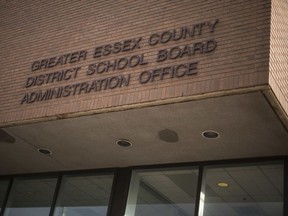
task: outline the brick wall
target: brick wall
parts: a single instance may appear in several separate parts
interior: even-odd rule
[[[0,125],[7,125],[28,120],[36,119],[95,110],[104,110],[113,107],[117,107],[189,96],[212,92],[267,84],[268,80],[269,53],[270,1],[266,0],[207,0],[159,1],[155,0],[143,1],[38,1],[2,0],[0,4],[0,66],[0,82],[1,89],[0,102]],[[148,63],[131,67],[127,66],[122,70],[111,70],[97,74],[87,75],[88,65],[134,56],[134,63],[141,54]],[[149,37],[156,33],[155,40],[164,32],[175,29],[179,34],[181,27],[195,28],[195,34],[175,41],[153,45],[149,45]],[[128,44],[125,51],[95,58],[92,57],[96,47],[124,41]],[[157,57],[159,50],[169,49],[179,46],[183,56],[178,58],[157,62]],[[49,89],[57,89],[66,87],[70,92],[69,96],[44,100]],[[184,76],[171,78],[172,71],[167,69],[169,73],[162,77],[152,70],[179,65],[179,76],[186,71]],[[94,89],[87,93],[86,84],[90,87],[94,81],[99,84],[100,80],[109,80],[112,88],[99,91]],[[71,71],[66,72],[67,80],[56,82],[59,71],[80,67],[76,77],[68,79],[69,75],[74,75]],[[47,84],[24,87],[30,85],[28,79],[46,75]],[[197,74],[189,75],[185,67],[191,62],[197,62]],[[37,60],[50,59],[50,68],[43,66],[38,70]],[[139,83],[139,76],[144,70],[143,80],[154,73],[154,82],[150,80],[143,84]],[[74,54],[71,63],[61,65],[64,61],[63,54]],[[129,85],[124,83],[118,85],[118,76],[130,77]],[[44,99],[37,101],[27,96],[38,95],[38,100],[40,91]],[[191,52],[193,45],[197,48],[194,55],[184,50],[186,44]],[[170,36],[167,32],[163,34],[163,43]],[[49,76],[55,76],[53,83],[47,81]],[[173,52],[175,56],[180,49],[175,48]],[[196,65],[190,65],[192,74]],[[142,38],[139,44],[134,42]],[[59,64],[55,65],[55,61],[59,60]],[[76,84],[82,85],[77,89]]]
[[[287,45],[288,37],[288,16],[287,12],[288,8],[288,2],[284,0],[273,0],[271,8],[271,25],[270,56],[269,79],[269,83],[273,91],[283,108],[287,116],[288,112],[288,56],[287,58],[288,52],[288,43]]]

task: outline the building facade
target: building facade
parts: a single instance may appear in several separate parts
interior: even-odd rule
[[[288,97],[287,52],[288,2],[284,0],[239,0],[153,1],[38,1],[2,0],[1,4],[0,33],[0,79],[1,86],[0,103],[0,197],[1,215],[68,215],[124,215],[128,216],[157,215],[197,215],[202,216],[235,215],[288,215]]]

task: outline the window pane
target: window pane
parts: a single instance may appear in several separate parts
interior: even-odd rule
[[[8,180],[0,180],[0,210],[1,212],[1,208],[3,204],[6,194],[8,188],[9,182]]]
[[[57,178],[45,178],[39,179],[23,178],[19,178],[14,180],[11,191],[9,195],[7,207],[5,210],[5,216],[37,216],[41,215],[42,216],[49,215],[50,208],[52,201],[57,181]]]
[[[204,170],[204,181],[201,193],[200,212],[199,216],[224,216],[222,215],[237,216],[247,215],[250,216],[283,216],[283,182],[284,174],[283,172],[284,168],[282,164],[256,164],[252,165],[247,165],[232,167],[233,166],[221,167],[210,167]]]
[[[131,181],[126,209],[125,216],[176,216],[193,216],[194,214],[196,193],[197,189],[198,173],[198,169],[194,168],[178,168],[174,169],[140,170],[133,172]]]
[[[54,214],[56,216],[78,216],[82,215],[89,216],[106,216],[107,212],[110,196],[113,180],[113,175],[91,175],[87,176],[68,176],[64,177],[62,183],[61,187],[60,192]]]

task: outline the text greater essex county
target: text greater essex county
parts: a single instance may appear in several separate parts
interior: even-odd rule
[[[25,93],[21,100],[21,104],[27,104],[78,95],[130,86],[131,76],[137,76],[138,84],[145,84],[151,82],[160,81],[165,79],[180,78],[186,76],[196,75],[198,72],[199,61],[195,60],[180,64],[158,67],[154,69],[144,70],[137,74],[129,74],[121,73],[121,75],[113,74],[114,72],[124,70],[128,68],[142,67],[151,63],[151,58],[147,59],[145,53],[136,54],[108,60],[103,60],[104,57],[116,55],[121,52],[126,53],[141,50],[144,44],[154,47],[174,41],[179,41],[188,38],[193,38],[200,35],[209,33],[210,35],[214,32],[220,19],[202,22],[191,25],[191,27],[183,27],[176,29],[151,34],[148,38],[147,43],[143,43],[143,37],[137,37],[118,42],[95,47],[91,55],[96,62],[83,67],[84,66],[73,67],[52,72],[42,72],[63,65],[75,64],[87,60],[89,53],[86,49],[70,53],[34,61],[31,66],[32,73],[40,73],[28,77],[25,84],[27,90],[36,87],[70,81],[74,80],[74,83],[60,86],[47,88],[43,90],[36,89]],[[216,50],[218,44],[215,39],[207,39],[205,40],[197,41],[179,46],[175,46],[158,50],[155,59],[156,64],[161,63],[167,60],[173,60],[185,57],[190,57],[195,55],[209,53]],[[91,77],[89,81],[75,83],[79,74],[84,72],[87,77]],[[102,76],[96,80],[94,76]]]

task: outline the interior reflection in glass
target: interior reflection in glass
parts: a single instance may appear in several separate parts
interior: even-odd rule
[[[129,192],[128,200],[126,208],[125,216],[169,216],[193,216],[194,214],[196,196],[198,175],[198,169],[190,168],[179,168],[175,169],[171,169],[143,170],[133,171]]]
[[[56,216],[83,216],[81,215],[90,216],[106,216],[109,202],[113,179],[113,175],[91,175],[89,176],[68,176],[64,177],[62,183],[54,214]]]
[[[269,216],[283,216],[283,187],[284,181],[283,164],[273,164],[261,165],[253,164],[255,165],[250,165],[218,167],[211,167],[204,169],[204,180],[202,187],[199,211],[199,216],[221,216],[225,215],[234,216],[243,216],[241,215],[258,216],[262,215]],[[220,183],[226,183],[224,184],[218,184]]]
[[[4,216],[37,216],[41,215],[42,216],[49,215],[50,209],[57,181],[57,178],[44,178],[40,179],[36,178],[33,179],[29,178],[18,178],[20,179],[15,179],[9,197],[6,210],[5,210]]]

